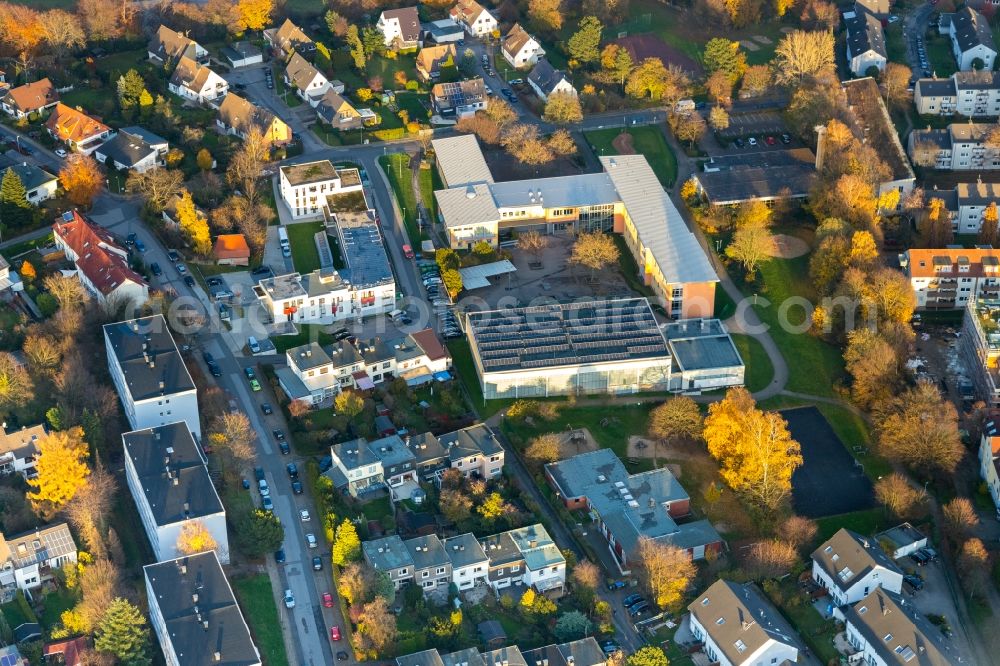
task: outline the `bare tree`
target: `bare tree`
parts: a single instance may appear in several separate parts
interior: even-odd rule
[[[784,83],[798,83],[806,76],[811,76],[834,67],[834,35],[826,30],[812,32],[797,30],[784,36],[776,47],[774,62],[777,81]]]
[[[774,578],[789,572],[795,565],[798,560],[798,555],[795,547],[788,542],[776,539],[769,539],[752,544],[749,549],[747,563],[747,568],[756,579]]]
[[[102,535],[106,533],[107,521],[117,490],[117,481],[102,464],[97,464],[88,478],[88,483],[81,487],[67,506],[67,517],[80,533],[91,552],[97,558],[106,558],[109,554]]]
[[[129,192],[141,194],[145,200],[150,209],[157,213],[163,210],[172,197],[181,193],[183,189],[184,175],[180,170],[170,169],[150,169],[144,172],[131,171],[126,181],[126,188]]]
[[[539,254],[547,247],[548,243],[547,237],[534,230],[519,233],[517,239],[517,249],[530,253],[537,259]]]
[[[779,525],[778,532],[778,536],[785,541],[791,544],[795,549],[801,549],[809,545],[813,540],[817,534],[818,528],[817,524],[813,521],[807,518],[795,515],[792,515]]]
[[[875,486],[875,494],[878,501],[891,513],[896,517],[902,519],[914,518],[921,510],[926,499],[926,493],[923,489],[913,486],[901,473],[895,472],[879,479]]]
[[[946,531],[956,542],[960,542],[968,537],[971,532],[979,523],[979,518],[970,500],[964,497],[956,497],[943,506],[943,514]]]
[[[662,543],[646,537],[641,537],[637,547],[637,564],[645,574],[643,579],[653,603],[658,607],[665,610],[678,607],[683,600],[684,596],[696,573],[696,568],[687,552],[675,546]]]
[[[255,124],[251,124],[245,135],[241,149],[231,159],[227,175],[227,179],[231,186],[240,189],[244,196],[251,205],[256,205],[259,201],[259,180],[262,174],[262,170],[269,158],[269,142],[260,128]]]

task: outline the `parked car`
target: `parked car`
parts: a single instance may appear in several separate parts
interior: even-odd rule
[[[224,283],[222,278],[216,277],[211,277],[206,280],[209,287],[222,286]]]
[[[258,482],[259,491],[262,497],[269,497],[270,493],[269,487],[266,479],[260,479]]]
[[[264,510],[269,512],[273,512],[274,507],[273,502],[269,495],[262,498],[262,505]]]
[[[154,276],[158,277],[162,274],[162,270],[157,262],[150,263],[150,270]]]
[[[783,133],[781,136],[781,142],[786,145],[791,143],[791,137],[788,133]]]
[[[336,657],[338,661],[345,661],[349,659],[348,655],[346,651],[339,651],[336,653]]]
[[[276,563],[281,564],[286,563],[286,555],[284,549],[280,549],[275,551],[274,555]]]
[[[765,137],[765,141],[769,146],[773,146],[777,144],[777,139],[773,135],[769,135]]]
[[[295,463],[288,463],[286,466],[286,470],[290,478],[294,479],[298,478],[298,472],[297,467]]]
[[[185,285],[193,289],[195,286],[195,279],[190,275],[185,275],[183,278]]]
[[[607,590],[612,591],[622,589],[626,587],[626,582],[622,580],[612,580],[607,583]]]
[[[256,467],[255,470],[255,477],[257,481],[265,480],[265,473],[263,467]]]
[[[414,253],[410,245],[404,244],[402,247],[403,255],[404,253],[405,258],[411,260],[415,258]]]
[[[167,250],[167,255],[170,261],[174,263],[179,262],[180,257],[177,251],[173,249]]]
[[[251,486],[249,480],[244,477],[241,480],[242,487],[246,490],[249,490]]]
[[[285,440],[285,436],[282,430],[278,429],[273,429],[272,433],[276,440],[281,441]]]
[[[756,146],[757,144],[757,140],[755,137],[751,137],[747,140],[747,144],[752,147]]]
[[[341,641],[341,633],[339,627],[335,625],[330,628],[330,634],[331,640],[336,641]]]
[[[318,556],[314,556],[312,559],[313,571],[320,571],[323,569],[322,558]]]
[[[279,444],[279,448],[282,455],[289,455],[290,449],[288,443],[282,440]]]
[[[269,403],[265,402],[260,405],[261,410],[264,415],[269,415],[273,414],[273,408]]]
[[[316,538],[313,533],[307,533],[305,536],[308,546],[311,549],[318,548],[318,543]]]
[[[633,593],[622,600],[623,606],[627,608],[643,600],[642,594]]]
[[[322,595],[322,602],[324,607],[329,608],[333,608],[333,598],[331,592],[324,592]]]
[[[217,362],[212,361],[207,363],[210,373],[214,377],[221,377],[222,373],[221,368]]]
[[[919,576],[915,575],[905,575],[903,579],[905,583],[911,586],[915,590],[913,591],[918,591],[922,589],[924,585],[923,579]]]
[[[644,602],[637,604],[628,610],[631,617],[636,617],[641,614],[649,610],[649,605],[644,600]]]
[[[930,561],[928,557],[918,550],[911,554],[910,557],[918,566],[922,566],[926,564]]]
[[[137,250],[141,253],[145,253],[146,252],[146,248],[144,244],[141,240],[137,238],[135,241],[135,246]]]
[[[301,481],[295,479],[291,484],[292,489],[294,494],[299,495],[303,494],[304,490]]]
[[[67,151],[61,148],[58,148],[54,150],[54,152],[58,157],[63,158],[67,157]]]
[[[929,562],[935,562],[938,558],[938,554],[933,548],[929,547],[924,547],[918,551],[927,558]]]
[[[520,78],[516,78],[509,81],[509,85],[515,86],[519,86],[524,84],[524,80]]]
[[[256,378],[250,380],[249,382],[252,392],[258,392],[262,390],[259,382]]]
[[[175,264],[175,268],[178,272],[178,273],[182,275],[186,274],[187,271],[186,266],[180,263],[176,263],[178,264]]]
[[[127,235],[125,240],[125,244],[128,245],[133,245],[135,242],[137,237],[136,233],[132,232]]]
[[[745,144],[745,142],[740,138],[736,138],[733,143],[738,148],[743,148]]]
[[[286,589],[284,593],[284,601],[286,608],[292,609],[295,605],[295,601],[293,593],[290,589]]]

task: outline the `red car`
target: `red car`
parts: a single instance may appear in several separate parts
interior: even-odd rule
[[[409,244],[403,244],[402,249],[403,253],[406,259],[410,259],[410,260],[414,259],[414,253],[412,249]]]
[[[329,608],[333,607],[333,598],[330,592],[323,592],[322,597],[323,607]]]
[[[768,145],[772,145],[770,146],[776,145],[777,141],[775,137],[771,135],[768,135],[765,140],[767,144]]]
[[[331,640],[336,641],[341,641],[341,635],[339,627],[335,625],[331,627],[330,632]]]

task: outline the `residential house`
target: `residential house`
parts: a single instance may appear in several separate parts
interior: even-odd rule
[[[944,79],[932,78],[922,78],[917,81],[914,88],[914,105],[920,115],[957,115],[969,117],[1000,117],[1000,72],[993,71],[973,70],[955,72],[952,76]]]
[[[63,214],[53,225],[54,245],[65,253],[66,258],[74,263],[77,277],[89,293],[102,303],[122,303],[131,302],[133,306],[140,306],[148,300],[149,287],[145,280],[129,266],[127,249],[121,246],[107,230],[91,222],[75,210]]]
[[[577,91],[565,73],[553,67],[548,60],[543,57],[538,59],[535,65],[528,76],[528,83],[538,97],[546,102],[551,94],[562,93],[577,96]]]
[[[692,177],[700,197],[707,203],[717,206],[735,206],[748,201],[762,201],[766,203],[780,201],[804,200],[810,195],[817,177],[816,157],[809,148],[795,148],[784,150],[771,150],[764,152],[743,152],[727,155],[715,155],[702,165],[703,171],[694,173]]]
[[[264,38],[274,52],[283,55],[288,55],[293,52],[304,53],[310,53],[316,51],[316,44],[302,30],[289,19],[286,19],[278,29],[272,28],[264,30]]]
[[[200,440],[201,429],[195,385],[163,316],[159,314],[152,316],[104,325],[104,334],[109,371],[131,427],[136,430],[156,427],[184,421],[195,438]]]
[[[42,656],[44,664],[59,664],[63,666],[82,666],[82,659],[84,654],[91,646],[91,639],[85,635],[80,637],[44,644]]]
[[[559,592],[564,588],[566,573],[565,559],[541,523],[482,538],[480,543],[489,560],[488,583],[497,593],[506,587],[524,585],[533,587],[539,592]]]
[[[316,104],[316,113],[318,118],[334,128],[342,131],[356,129],[362,126],[363,118],[361,112],[357,109],[339,93],[329,88]]]
[[[774,664],[797,663],[799,651],[804,651],[804,644],[791,625],[753,583],[736,583],[719,579],[688,605],[691,631],[695,639],[703,643],[702,650],[711,662],[723,666],[751,666],[759,664]]]
[[[292,132],[288,125],[276,115],[269,111],[255,105],[234,93],[228,93],[220,105],[216,122],[217,127],[225,133],[244,139],[249,129],[254,126],[258,127],[262,132],[266,140],[273,145],[283,145],[289,143],[292,139]]]
[[[988,144],[987,139],[995,123],[952,123],[944,129],[916,129],[910,132],[908,139],[909,154],[915,165],[947,171],[974,170],[980,171],[1000,169],[1000,150]]]
[[[846,43],[847,60],[850,70],[858,77],[867,76],[873,67],[880,72],[885,68],[887,61],[886,45],[881,23],[877,17],[870,13],[860,4],[855,4],[851,11],[842,13],[847,32]]]
[[[462,25],[468,34],[475,37],[483,37],[491,34],[498,29],[499,23],[495,16],[475,0],[458,0],[457,4],[450,10],[450,17]]]
[[[54,523],[12,536],[5,536],[0,532],[0,590],[5,598],[8,592],[19,590],[28,594],[59,574],[63,565],[77,563],[77,548],[67,523]]]
[[[987,19],[980,13],[968,5],[951,15],[949,30],[953,53],[959,70],[964,71],[979,69],[987,71],[992,70],[997,51],[991,28]]]
[[[597,393],[629,393],[657,390],[669,390],[672,360],[666,339],[646,299],[633,298],[601,301],[584,301],[550,306],[547,318],[540,321],[532,307],[467,313],[464,328],[472,350],[474,364],[486,399]],[[541,357],[531,351],[536,344],[551,345],[549,353]],[[620,328],[612,322],[630,321],[629,335],[623,335]]]
[[[220,100],[228,94],[229,86],[228,82],[207,66],[199,63],[192,59],[185,56],[180,58],[168,83],[168,90],[184,99],[202,104]]]
[[[995,421],[989,421],[984,426],[980,441],[978,454],[980,469],[980,476],[986,486],[997,512],[1000,517],[1000,437]]]
[[[460,592],[477,586],[486,584],[488,579],[489,559],[476,537],[471,533],[465,533],[457,536],[445,539],[443,545],[450,561],[452,566],[452,582]]]
[[[302,400],[317,405],[335,396],[344,388],[370,387],[400,377],[412,385],[419,385],[433,380],[435,374],[445,372],[451,368],[451,357],[431,328],[384,341],[378,338],[359,342],[357,346],[345,340],[337,341],[325,349],[314,342],[286,350],[287,373],[278,370],[278,377],[283,389],[294,400]]]
[[[455,66],[456,49],[454,44],[445,44],[421,48],[416,57],[416,68],[418,76],[422,81],[427,82],[440,77],[442,67],[451,67]]]
[[[324,94],[330,87],[330,83],[327,79],[315,66],[310,63],[299,53],[294,53],[287,63],[283,76],[285,84],[293,89],[296,95],[311,106],[315,108]]]
[[[404,541],[394,535],[386,538],[363,542],[362,547],[365,560],[375,570],[388,572],[395,588],[414,582],[418,583],[425,594],[446,590],[451,583],[452,565],[442,542],[436,535],[422,536]]]
[[[915,184],[915,175],[884,102],[878,85],[874,79],[867,77],[843,82],[842,85],[848,106],[847,122],[852,131],[859,140],[872,148],[889,169],[888,177],[878,184],[877,194],[881,196],[893,191],[899,194],[899,202],[894,210],[901,210],[902,203]],[[823,141],[825,134],[821,133],[818,140]]]
[[[229,265],[248,266],[251,252],[246,240],[243,234],[219,234],[213,246],[213,255],[218,265]]]
[[[247,67],[263,63],[263,54],[260,48],[248,41],[238,41],[221,49],[221,53],[229,63],[233,69]]]
[[[178,547],[179,538],[186,527],[200,525],[209,532],[217,545],[216,551],[222,564],[230,562],[225,510],[210,476],[205,456],[184,422],[174,422],[166,425],[123,433],[126,481],[157,561],[171,560],[184,554]]]
[[[876,539],[886,552],[895,560],[909,555],[928,546],[928,537],[907,522],[903,523],[888,529],[876,535]]]
[[[344,490],[353,497],[358,497],[373,491],[388,488],[395,499],[407,499],[396,492],[406,483],[440,479],[440,473],[447,469],[457,469],[465,476],[489,480],[497,477],[503,472],[504,454],[493,432],[485,425],[474,425],[436,438],[431,432],[404,439],[395,433],[370,442],[363,438],[331,446],[332,467],[327,474],[337,488]]]
[[[570,642],[550,645],[523,651],[522,656],[528,666],[604,666],[610,661],[608,656],[594,637],[589,636]]]
[[[364,191],[358,168],[336,168],[328,159],[312,162],[283,166],[279,167],[279,188],[283,202],[287,205],[294,219],[300,219],[323,216],[328,196],[343,193]]]
[[[397,535],[392,535],[380,539],[362,542],[362,551],[365,561],[376,570],[387,572],[397,591],[412,582],[414,565],[412,557],[403,540]]]
[[[103,144],[94,151],[94,157],[98,162],[121,171],[134,171],[140,173],[165,165],[165,160],[168,149],[168,141],[142,128],[133,126],[121,129],[113,138]]]
[[[0,256],[0,294],[9,290],[16,292],[23,290],[24,285],[17,273],[10,270],[10,266],[6,259]]]
[[[447,18],[423,24],[422,28],[424,31],[424,39],[436,44],[456,43],[463,40],[465,36],[464,27],[452,18]]]
[[[58,177],[39,167],[25,162],[16,163],[7,168],[16,173],[25,189],[27,201],[36,206],[42,202],[55,197],[59,184]]]
[[[46,128],[49,134],[57,141],[67,146],[71,151],[89,155],[104,141],[114,135],[114,130],[98,120],[82,112],[59,102],[54,108],[46,122]]]
[[[214,664],[237,666],[261,666],[262,660],[220,561],[214,550],[143,566],[150,622],[159,642],[167,666],[187,666]]]
[[[447,189],[435,191],[439,215],[449,247],[465,250],[481,240],[497,247],[500,242],[513,240],[516,234],[531,229],[543,234],[591,232],[620,233],[641,271],[641,281],[653,290],[656,302],[674,319],[712,317],[717,276],[697,238],[692,234],[645,158],[641,155],[600,157],[605,172],[495,183],[476,138],[472,134],[433,140],[438,170]]]
[[[516,69],[521,69],[532,67],[537,64],[539,58],[545,56],[545,51],[537,40],[525,30],[519,23],[515,23],[502,42],[501,49],[504,57],[510,65]]]
[[[382,11],[376,24],[376,28],[383,34],[385,46],[397,51],[415,49],[420,46],[421,27],[417,7],[413,6],[386,10]]]
[[[872,538],[866,537],[845,528],[841,529],[812,553],[812,577],[815,582],[827,590],[835,607],[856,603],[878,587],[898,594],[902,586],[903,572]]]
[[[546,479],[568,510],[581,509],[589,511],[621,571],[626,571],[640,539],[647,538],[684,549],[696,560],[704,558],[707,553],[719,553],[725,544],[708,520],[677,522],[690,516],[690,497],[668,468],[662,468],[637,474],[630,474],[615,453],[609,449],[600,449],[545,465]]]
[[[911,249],[899,255],[900,265],[912,288],[918,309],[959,309],[980,298],[995,299],[1000,297],[1000,249],[982,249],[945,248],[941,249]]]
[[[430,94],[432,107],[435,113],[445,117],[454,117],[458,119],[474,115],[477,111],[486,109],[488,102],[484,81],[481,77],[458,82],[438,83],[433,86]]]
[[[32,114],[39,114],[46,110],[55,106],[59,103],[59,94],[48,78],[43,79],[3,91],[0,100],[0,107],[8,115],[20,120],[26,118]]]
[[[182,33],[175,31],[164,25],[160,25],[157,31],[148,44],[148,58],[162,63],[176,62],[185,57],[198,62],[207,62],[209,58],[209,52],[199,44]]]
[[[845,633],[847,641],[856,652],[847,658],[853,663],[898,666],[913,663],[922,666],[946,666],[963,663],[963,659],[952,642],[946,640],[940,628],[932,624],[925,615],[900,596],[889,592],[882,588],[875,588],[844,611]]]
[[[34,479],[37,475],[35,464],[39,451],[37,442],[47,435],[46,427],[42,424],[33,426],[9,430],[5,426],[0,432],[0,475],[6,476],[14,474],[19,474],[26,480]]]

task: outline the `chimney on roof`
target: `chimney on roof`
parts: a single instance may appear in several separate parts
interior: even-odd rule
[[[220,651],[215,651],[213,655],[213,660],[216,662],[221,662],[222,658],[222,655]]]
[[[187,570],[187,567],[185,563],[181,563],[179,566],[181,575],[182,574],[186,574]]]
[[[204,619],[202,622],[202,626],[205,631],[207,631],[209,627],[209,623],[207,619]]]
[[[172,477],[173,481],[173,485],[178,487],[179,483],[179,477],[175,476]]]
[[[197,593],[197,592],[193,593],[192,594],[192,603],[196,605],[198,603],[199,597]]]

